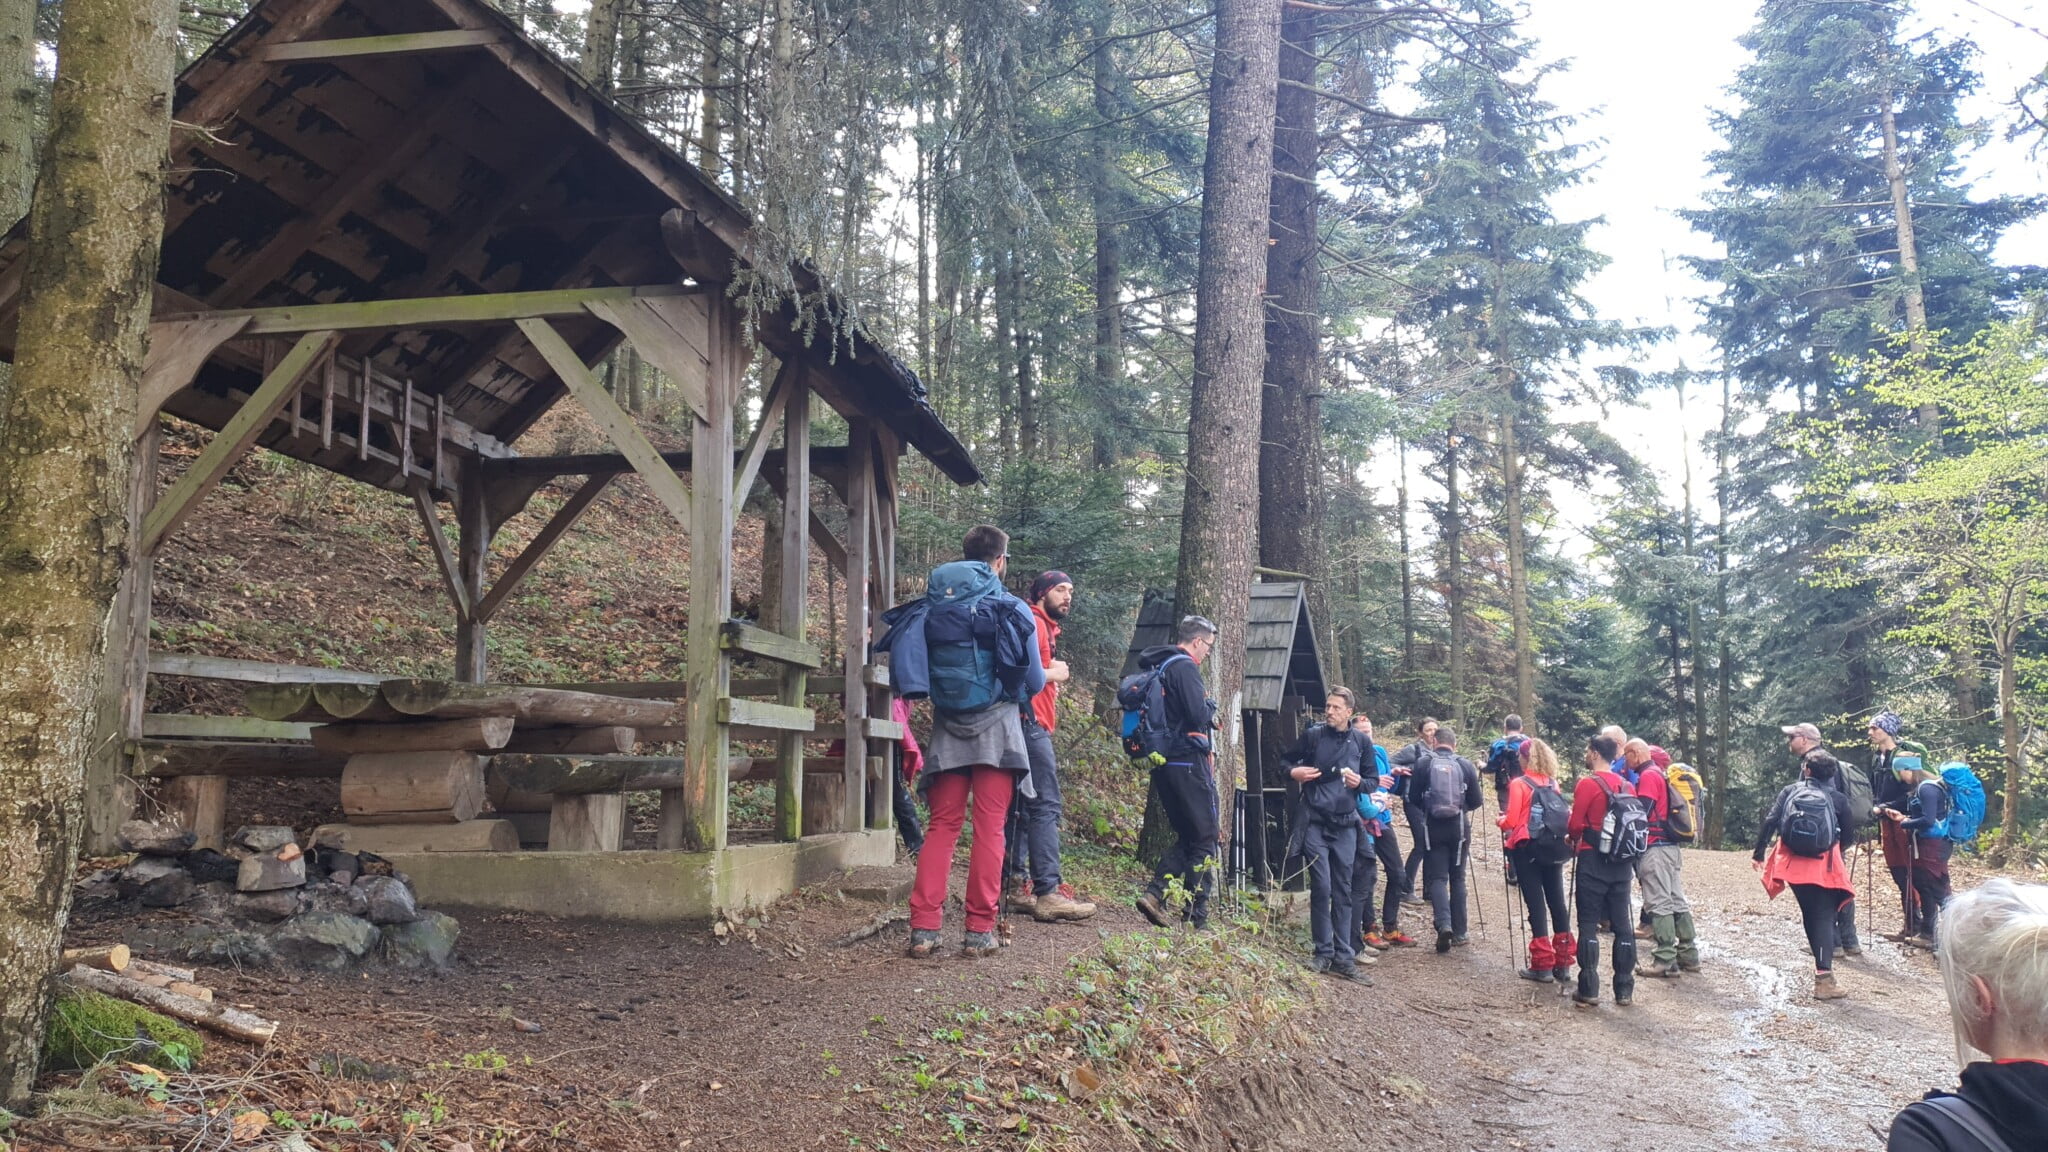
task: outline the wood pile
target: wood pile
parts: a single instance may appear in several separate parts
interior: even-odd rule
[[[59,968],[66,980],[78,987],[138,1004],[162,1014],[239,1040],[259,1044],[267,1043],[277,1031],[277,1024],[241,1008],[215,1003],[213,990],[197,983],[196,972],[134,958],[125,943],[63,951]]]

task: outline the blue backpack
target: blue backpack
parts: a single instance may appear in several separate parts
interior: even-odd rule
[[[1002,624],[997,614],[1002,608],[1001,583],[985,563],[958,560],[935,568],[929,576],[926,597],[925,639],[928,653],[930,698],[936,711],[957,715],[981,712],[1000,702],[1006,695],[996,668],[996,647]]]
[[[1960,762],[1949,762],[1941,766],[1939,774],[1949,802],[1948,815],[1929,830],[1931,834],[1958,843],[1968,842],[1976,838],[1987,812],[1987,797],[1981,782],[1967,765]]]
[[[1176,661],[1192,659],[1183,653],[1173,653],[1153,668],[1127,676],[1119,685],[1116,699],[1123,711],[1120,732],[1123,747],[1135,766],[1149,768],[1165,765],[1174,734],[1166,722],[1163,680],[1164,670]]]

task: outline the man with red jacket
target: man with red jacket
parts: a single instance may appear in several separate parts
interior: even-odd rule
[[[1015,796],[1013,818],[1021,821],[1023,834],[1009,838],[1013,874],[1028,872],[1028,878],[1009,895],[1011,910],[1026,913],[1041,922],[1081,920],[1095,915],[1096,905],[1076,899],[1070,886],[1063,884],[1060,871],[1060,829],[1063,807],[1056,769],[1053,735],[1057,724],[1056,702],[1062,684],[1071,677],[1067,663],[1054,657],[1061,622],[1071,609],[1074,586],[1066,572],[1046,570],[1031,583],[1027,599],[1036,620],[1040,662],[1046,673],[1046,687],[1034,696],[1021,716],[1036,798]]]
[[[1601,852],[1602,825],[1607,816],[1609,797],[1635,795],[1634,787],[1613,769],[1621,754],[1612,737],[1600,735],[1590,739],[1586,756],[1587,775],[1575,785],[1567,835],[1576,847],[1574,882],[1576,893],[1578,984],[1572,998],[1577,1005],[1593,1005],[1599,1002],[1599,932],[1604,922],[1614,934],[1613,985],[1617,1006],[1632,1004],[1636,946],[1630,923],[1630,893],[1634,870],[1631,862],[1611,862]]]
[[[1661,748],[1645,746],[1646,762],[1638,776],[1636,790],[1649,806],[1648,848],[1636,869],[1642,889],[1645,915],[1650,921],[1654,946],[1651,964],[1640,970],[1639,975],[1662,978],[1678,977],[1682,971],[1696,972],[1701,970],[1693,917],[1682,883],[1682,849],[1670,832],[1671,790],[1667,774],[1670,758]]]

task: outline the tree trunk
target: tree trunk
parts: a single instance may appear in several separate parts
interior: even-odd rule
[[[1413,587],[1408,517],[1408,492],[1405,439],[1398,436],[1396,440],[1399,465],[1399,480],[1397,490],[1397,529],[1400,552],[1399,556],[1402,633],[1402,701],[1404,714],[1415,712],[1415,635]]]
[[[0,747],[0,858],[11,862],[0,874],[0,1105],[18,1107],[33,1086],[51,984],[70,901],[70,878],[81,831],[82,784],[113,603],[129,550],[130,476],[137,404],[162,228],[162,172],[167,146],[178,6],[170,0],[69,0],[65,7],[50,124],[50,160],[32,209],[13,389],[0,423],[0,636]]]
[[[36,171],[35,142],[38,98],[35,76],[36,42],[34,28],[37,6],[34,0],[0,0],[0,218],[11,223],[27,213]],[[6,394],[11,385],[12,367],[0,362],[0,412],[5,410]]]
[[[1316,75],[1318,12],[1290,8],[1282,24],[1278,68],[1281,79],[1292,82],[1277,91],[1271,190],[1271,244],[1266,251],[1265,383],[1259,465],[1259,555],[1265,567],[1308,574],[1310,614],[1318,637],[1329,639],[1331,624],[1322,539],[1323,489],[1319,406],[1320,380],[1319,244],[1316,179],[1320,167],[1316,98],[1311,89]]]
[[[1446,548],[1445,583],[1449,614],[1449,688],[1446,711],[1454,727],[1463,727],[1463,712],[1466,690],[1466,632],[1462,548],[1462,513],[1459,490],[1458,459],[1459,438],[1454,424],[1447,436],[1445,458],[1445,477],[1446,497],[1443,536]]]
[[[1704,771],[1711,743],[1709,734],[1698,599],[1688,591],[1686,598],[1687,645],[1692,661],[1692,701],[1694,717],[1694,739],[1687,753],[1689,761],[1698,769]],[[1678,392],[1681,427],[1680,447],[1682,452],[1683,542],[1689,571],[1695,571],[1698,560],[1692,476],[1689,445],[1689,431],[1684,418],[1684,388],[1681,382]]]
[[[2001,637],[1999,648],[2000,671],[1999,704],[2002,743],[2006,762],[2006,777],[2002,807],[1998,851],[2003,862],[2011,862],[2019,827],[2018,806],[2024,774],[2024,750],[2021,744],[2018,708],[2017,659],[2018,637],[2009,633]]]
[[[1118,115],[1118,79],[1111,44],[1113,8],[1107,2],[1098,8],[1093,30],[1097,41],[1094,57],[1093,89],[1094,109],[1100,123],[1094,135],[1093,204],[1095,236],[1093,293],[1095,305],[1094,387],[1101,414],[1093,434],[1094,465],[1098,470],[1107,470],[1115,463],[1118,434],[1109,421],[1121,408],[1119,399],[1123,384],[1122,249],[1123,209],[1119,188],[1117,136],[1111,125]]]
[[[721,124],[719,102],[719,90],[723,83],[723,0],[707,0],[703,30],[704,40],[703,61],[700,79],[702,87],[697,166],[714,181],[718,182],[721,141]]]
[[[614,68],[618,41],[619,15],[623,0],[591,0],[585,27],[585,35],[578,69],[590,83],[606,93],[613,91]]]
[[[1717,440],[1716,627],[1718,638],[1717,665],[1717,756],[1712,766],[1710,804],[1705,846],[1716,850],[1722,845],[1731,765],[1732,718],[1729,601],[1728,495],[1731,482],[1727,447],[1733,431],[1732,406],[1732,375],[1724,373],[1720,434]]]
[[[1242,752],[1236,745],[1246,653],[1246,622],[1257,540],[1264,309],[1261,296],[1269,225],[1269,179],[1274,121],[1280,0],[1218,0],[1196,295],[1193,379],[1177,596],[1181,611],[1209,616],[1220,627],[1208,679],[1222,708],[1223,737],[1217,741],[1218,798],[1234,797]],[[1229,835],[1228,809],[1218,825]]]
[[[1536,712],[1534,659],[1535,647],[1530,605],[1523,492],[1523,469],[1516,424],[1521,405],[1512,380],[1508,381],[1509,411],[1502,417],[1500,429],[1508,559],[1510,611],[1515,664],[1517,712],[1533,725]]]

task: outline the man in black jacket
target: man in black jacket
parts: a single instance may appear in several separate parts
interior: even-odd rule
[[[1396,780],[1392,793],[1402,798],[1404,814],[1411,833],[1409,853],[1403,870],[1401,902],[1420,906],[1426,902],[1415,897],[1416,880],[1422,871],[1420,866],[1423,858],[1424,822],[1420,810],[1408,803],[1410,776],[1417,761],[1433,751],[1438,723],[1437,719],[1425,717],[1418,726],[1418,739],[1395,752],[1389,759]]]
[[[1356,698],[1347,688],[1337,687],[1328,691],[1324,722],[1308,728],[1285,761],[1301,790],[1300,812],[1293,839],[1295,850],[1302,853],[1309,877],[1311,929],[1314,949],[1312,968],[1349,980],[1371,981],[1356,972],[1357,927],[1351,891],[1360,824],[1356,802],[1362,746],[1349,729]]]
[[[1151,770],[1151,787],[1158,797],[1177,841],[1162,857],[1153,881],[1136,900],[1137,909],[1154,925],[1167,928],[1170,922],[1167,895],[1170,881],[1177,878],[1191,899],[1184,916],[1198,929],[1207,926],[1208,901],[1218,844],[1218,806],[1211,759],[1211,731],[1215,728],[1216,704],[1208,698],[1198,669],[1214,647],[1217,629],[1208,619],[1192,615],[1182,619],[1175,629],[1175,644],[1151,647],[1140,654],[1139,669],[1160,668],[1166,722],[1174,737],[1167,750],[1167,762]]]
[[[1431,753],[1416,762],[1408,782],[1407,807],[1412,819],[1420,815],[1425,889],[1433,909],[1437,953],[1469,943],[1466,869],[1470,835],[1468,813],[1483,807],[1479,772],[1472,762],[1456,753],[1456,733],[1447,726],[1436,726]]]

